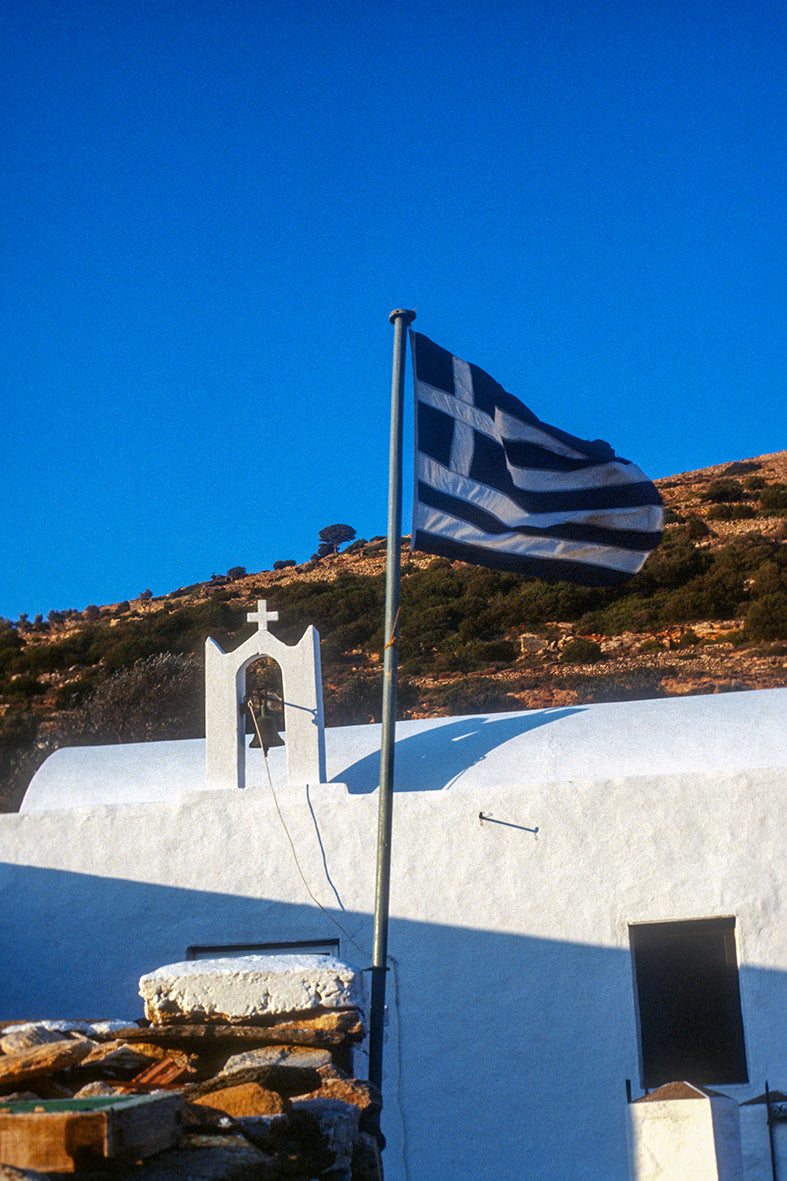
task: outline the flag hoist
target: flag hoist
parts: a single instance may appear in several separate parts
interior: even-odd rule
[[[383,690],[381,748],[373,960],[371,971],[371,986],[369,1048],[369,1080],[378,1087],[382,1088],[382,1050],[384,1034],[393,790],[401,545],[402,458],[402,411],[405,359],[405,338],[408,325],[415,319],[415,311],[398,309],[391,312],[389,318],[394,327],[389,464],[389,489],[383,670]]]
[[[412,549],[521,574],[525,577],[595,586],[619,586],[639,570],[660,541],[664,523],[662,500],[653,483],[631,462],[621,458],[602,440],[586,441],[544,423],[479,367],[461,360],[422,335],[411,332],[416,413]],[[394,327],[386,580],[385,639],[374,941],[370,1013],[369,1078],[381,1088],[389,908],[401,542],[402,418],[406,332],[416,312],[398,308],[388,316]]]

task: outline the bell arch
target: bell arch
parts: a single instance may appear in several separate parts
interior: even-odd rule
[[[234,651],[226,653],[212,637],[207,637],[205,649],[206,702],[206,778],[208,788],[245,788],[245,725],[244,712],[245,676],[247,667],[261,657],[270,657],[281,668],[286,739],[287,776],[289,784],[313,784],[326,782],[323,707],[319,639],[316,629],[310,625],[297,644],[289,646],[269,632],[268,623],[278,619],[277,613],[267,611],[266,600],[259,600],[256,612],[248,613],[249,622],[257,622],[257,631]]]
[[[268,748],[285,744],[280,732],[285,730],[283,714],[284,693],[280,666],[270,657],[264,656],[253,659],[245,668],[245,749],[258,748],[261,743]]]

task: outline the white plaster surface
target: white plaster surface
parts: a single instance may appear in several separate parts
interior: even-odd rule
[[[144,1001],[146,1017],[154,1021],[162,1021],[173,1015],[224,1016],[230,1018],[246,1018],[304,1012],[318,1008],[339,1009],[362,1007],[360,980],[351,966],[332,957],[309,955],[283,955],[279,956],[251,956],[211,960],[188,961],[164,966],[142,976],[139,982],[139,992]]]
[[[631,1104],[628,1109],[630,1142],[630,1181],[743,1181],[739,1117],[736,1101],[726,1097],[714,1097],[643,1102]]]
[[[646,775],[787,767],[787,689],[736,693],[399,722],[396,729],[396,787],[398,791],[433,791],[498,786]],[[185,794],[206,789],[204,740],[59,749],[45,761],[32,780],[20,809],[24,812],[135,802],[174,801]],[[325,733],[328,780],[346,784],[351,795],[373,792],[379,781],[380,725],[329,728]],[[246,788],[269,790],[263,751],[246,749]],[[273,748],[267,757],[276,789],[287,781],[286,748]]]
[[[284,696],[284,722],[290,740],[286,746],[286,774],[290,783],[319,783],[325,780],[324,725],[319,636],[314,626],[308,627],[296,645],[286,645],[268,630],[268,621],[275,621],[279,615],[267,611],[265,600],[259,600],[257,611],[249,614],[248,620],[257,622],[258,630],[238,647],[226,654],[212,637],[207,639],[205,647],[206,733],[204,778],[210,788],[242,788],[246,786],[245,733],[245,670],[255,659],[264,656],[275,659],[281,671]]]
[[[436,1151],[443,1181],[474,1181],[628,1181],[626,1077],[639,1092],[638,1036],[628,929],[634,923],[734,915],[749,1083],[719,1088],[740,1103],[770,1089],[787,1091],[787,783],[786,690],[768,691],[402,724],[398,729],[393,830],[383,1116],[386,1181],[416,1181],[435,1175]],[[328,731],[329,784],[295,788],[271,770],[298,864],[265,781],[243,791],[174,791],[151,803],[113,794],[124,783],[120,765],[111,783],[95,779],[99,804],[62,811],[63,781],[49,780],[47,807],[0,818],[0,1019],[141,1012],[137,982],[155,966],[185,960],[189,948],[338,939],[341,957],[363,969],[371,963],[376,846],[379,727]],[[761,1110],[747,1109],[744,1181],[770,1181],[767,1130]]]
[[[2,1031],[2,1037],[18,1033],[25,1033],[41,1029],[56,1033],[78,1033],[89,1038],[107,1038],[113,1034],[132,1028],[136,1022],[136,1018],[128,1020],[114,1019],[96,1021],[89,1021],[69,1019],[46,1019],[41,1021],[4,1024]]]
[[[767,1121],[767,1109],[764,1102],[740,1105],[739,1114],[744,1178],[754,1181],[772,1181],[772,1166]],[[777,1179],[787,1177],[787,1123],[779,1122],[773,1126],[774,1140],[774,1153]]]

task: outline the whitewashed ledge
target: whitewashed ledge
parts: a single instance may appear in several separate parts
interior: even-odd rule
[[[332,957],[313,955],[280,955],[189,961],[163,966],[141,977],[138,990],[144,1001],[146,1018],[157,1024],[172,1020],[218,1018],[233,1020],[306,1012],[319,1009],[362,1009],[362,978],[350,965]]]

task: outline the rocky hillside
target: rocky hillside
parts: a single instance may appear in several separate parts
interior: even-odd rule
[[[399,707],[402,717],[532,708],[587,702],[771,687],[787,684],[787,451],[674,476],[658,482],[669,512],[665,540],[640,573],[623,588],[603,590],[544,584],[411,552],[403,545]],[[323,640],[323,671],[328,725],[367,721],[379,716],[385,552],[383,538],[356,541],[341,554],[302,564],[247,575],[240,570],[167,594],[73,612],[51,612],[48,620],[6,622],[0,629],[0,807],[16,808],[34,767],[57,745],[195,736],[202,732],[202,652],[208,633],[229,648],[248,635],[246,613],[260,597],[280,612],[276,633],[291,642],[308,622],[315,622]],[[275,669],[252,669],[249,688],[275,684]]]

